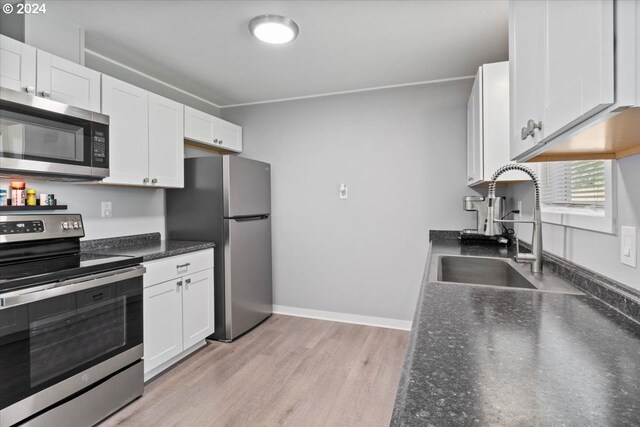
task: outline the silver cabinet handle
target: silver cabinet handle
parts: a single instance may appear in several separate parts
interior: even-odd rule
[[[156,184],[158,182],[157,178],[153,178],[151,182],[154,184]]]
[[[51,92],[44,90],[42,91],[41,92],[41,96],[45,98],[50,98],[51,96]]]
[[[143,183],[145,184],[149,182],[149,178],[147,177],[143,179]]]
[[[178,269],[182,268],[186,268],[190,266],[192,264],[188,263],[184,263],[186,264],[177,265],[176,268]]]
[[[536,123],[533,119],[529,119],[527,123],[527,126],[522,128],[521,131],[521,139],[524,140],[529,136],[534,136],[536,130],[542,131],[542,121],[540,121]]]
[[[33,86],[27,86],[25,89],[26,92],[30,94],[34,94],[35,92],[35,87]]]

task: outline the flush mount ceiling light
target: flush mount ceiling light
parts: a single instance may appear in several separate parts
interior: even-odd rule
[[[271,44],[284,44],[293,41],[298,36],[299,29],[296,23],[289,18],[283,16],[270,14],[266,14],[255,17],[249,24],[249,28],[252,35],[262,41]]]

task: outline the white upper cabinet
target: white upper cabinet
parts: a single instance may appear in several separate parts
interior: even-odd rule
[[[148,158],[149,142],[148,114],[149,104],[147,91],[103,74],[102,81],[102,112],[110,116],[109,139],[109,150],[110,176],[102,181],[106,184],[143,185],[149,183]]]
[[[544,76],[545,82],[543,121],[546,136],[551,136],[574,123],[586,119],[614,102],[614,23],[613,0],[546,0],[545,27],[546,31]]]
[[[640,146],[632,130],[639,112],[628,110],[640,106],[640,81],[637,69],[640,58],[640,43],[637,38],[637,29],[640,24],[640,2],[624,0],[556,0],[524,1],[511,0],[509,15],[510,82],[511,94],[510,157],[519,161],[573,160],[600,158],[606,159],[623,157],[640,151]]]
[[[99,112],[101,107],[101,99],[100,86],[101,74],[96,71],[30,46],[0,34],[0,86],[46,98],[83,109]]]
[[[476,76],[468,102],[467,109],[467,169],[468,173],[467,180],[468,184],[472,185],[483,181],[483,166],[482,151],[483,147],[482,132],[482,67],[480,67]]]
[[[78,64],[43,51],[37,50],[37,95],[46,98],[72,106],[98,112],[100,111],[100,73]]]
[[[125,185],[144,186],[155,188],[182,188],[184,184],[183,117],[183,105],[103,74],[102,81],[102,112],[110,116],[110,176],[102,181],[105,183]]]
[[[27,45],[6,36],[0,34],[0,86],[8,88],[13,90],[35,94],[36,86],[36,48]]]
[[[229,122],[219,119],[218,140],[218,144],[225,149],[236,152],[242,152],[242,128],[239,126]],[[214,135],[214,144],[216,139]]]
[[[215,117],[213,116],[187,106],[185,106],[184,113],[185,116],[184,121],[185,126],[184,129],[184,138],[194,141],[206,144],[212,144],[214,137]]]
[[[187,106],[185,106],[185,121],[184,138],[193,141],[219,149],[235,152],[242,152],[242,128],[239,126]]]
[[[149,170],[149,176],[151,184],[163,187],[184,187],[184,152],[183,145],[184,123],[184,106],[176,102],[149,92],[148,98],[149,104],[148,112],[149,150],[148,158]]]
[[[537,129],[530,135],[523,139],[522,128],[527,126],[527,122],[531,120],[535,123],[539,123],[543,120],[544,92],[543,68],[544,60],[544,20],[546,5],[544,1],[510,1],[509,39],[510,119],[510,153],[512,158],[529,149],[542,139],[544,130]]]
[[[489,182],[493,173],[503,165],[510,163],[509,156],[509,65],[507,61],[498,63],[486,64],[480,67],[476,76],[468,103],[467,112],[468,185],[472,185]],[[528,179],[526,175],[513,171],[501,175],[497,181],[519,181]]]

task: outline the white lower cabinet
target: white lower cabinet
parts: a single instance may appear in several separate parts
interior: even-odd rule
[[[145,381],[155,376],[198,348],[205,343],[205,338],[214,332],[213,249],[143,263],[147,270],[144,279],[144,363]]]
[[[182,294],[183,315],[182,334],[183,348],[186,349],[200,342],[213,333],[213,283],[212,268],[204,271],[183,277]]]

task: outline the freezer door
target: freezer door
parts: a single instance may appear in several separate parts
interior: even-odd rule
[[[225,204],[225,217],[241,216],[259,214],[266,214],[271,212],[270,197],[271,193],[270,178],[270,164],[235,156],[223,156],[224,182]]]
[[[227,340],[234,339],[259,323],[272,313],[272,275],[271,252],[271,218],[267,215],[249,218],[233,219],[225,220],[225,227],[228,232],[225,244],[225,292],[227,297],[225,303],[225,330]]]

